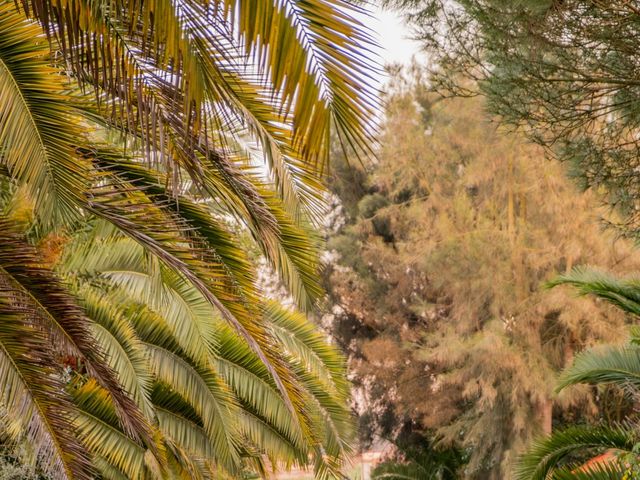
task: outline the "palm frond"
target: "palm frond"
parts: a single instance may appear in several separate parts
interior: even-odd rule
[[[371,68],[367,47],[373,43],[353,14],[357,8],[346,2],[304,2],[285,0],[264,4],[254,0],[226,0],[224,4],[230,18],[239,20],[239,33],[243,37],[246,51],[268,70],[275,90],[283,92],[283,102],[291,105],[294,127],[294,145],[305,145],[301,150],[306,158],[317,160],[328,153],[330,123],[334,122],[349,143],[361,150],[368,151],[370,147],[364,143],[369,137],[358,130],[358,125],[368,124],[366,116],[375,114],[376,101],[367,90]],[[357,90],[364,85],[363,95]]]
[[[7,286],[12,289],[20,303],[28,306],[32,312],[32,321],[37,323],[38,328],[44,329],[51,337],[51,348],[62,356],[71,356],[82,362],[88,370],[111,394],[127,431],[134,436],[149,436],[149,427],[138,407],[124,391],[114,373],[105,361],[104,353],[96,342],[89,327],[91,323],[73,297],[50,270],[40,265],[37,251],[18,233],[14,232],[14,226],[7,220],[0,218],[0,276]]]
[[[266,379],[261,377],[250,367],[246,363],[239,365],[225,359],[217,359],[216,367],[225,381],[234,392],[248,414],[257,418],[271,429],[277,431],[289,444],[298,449],[304,450],[307,442],[302,431],[290,414],[286,406],[275,387]]]
[[[334,475],[339,469],[341,460],[350,449],[349,443],[352,431],[351,416],[343,397],[334,390],[330,383],[317,378],[315,374],[311,373],[306,365],[290,358],[288,360],[301,386],[305,401],[305,407],[311,420],[312,433],[299,430],[286,411],[275,396],[276,390],[268,371],[260,365],[260,361],[230,330],[220,329],[219,334],[218,369],[243,404],[255,418],[247,418],[248,426],[256,427],[256,422],[270,425],[270,435],[276,433],[297,449],[304,448],[305,444],[321,450],[313,455],[319,473],[324,468]]]
[[[77,292],[87,316],[95,322],[92,326],[95,339],[105,353],[106,361],[117,374],[119,380],[127,394],[131,396],[149,421],[153,420],[154,414],[150,400],[151,384],[151,377],[143,345],[124,311],[104,292],[88,284],[84,284]]]
[[[557,389],[559,390],[571,385],[582,383],[595,384],[615,384],[623,388],[628,387],[636,389],[640,388],[640,345],[627,345],[625,346],[609,346],[590,349],[577,355],[572,365],[564,370],[560,378]]]
[[[161,172],[126,159],[116,152],[110,152],[104,150],[95,159],[96,165],[101,169],[105,169],[126,181],[144,190],[146,194],[161,203],[175,215],[179,215],[189,226],[189,235],[198,236],[202,242],[206,242],[207,249],[212,252],[214,256],[223,267],[231,278],[230,283],[236,284],[249,294],[253,288],[253,269],[245,251],[237,246],[237,238],[224,223],[217,219],[205,205],[196,203],[184,195],[180,195],[167,191],[168,177]]]
[[[368,153],[373,134],[371,127],[378,103],[369,77],[374,68],[369,49],[373,42],[354,14],[365,11],[347,2],[285,0],[265,3],[248,0],[229,0],[212,5],[196,2],[117,2],[107,5],[75,0],[66,5],[40,0],[23,0],[24,9],[38,18],[50,36],[56,37],[76,75],[88,84],[107,93],[122,124],[133,126],[155,146],[163,128],[176,122],[162,116],[166,110],[180,116],[185,138],[201,135],[224,121],[229,132],[228,117],[235,115],[243,122],[258,126],[273,139],[278,138],[267,125],[285,125],[292,130],[288,147],[301,154],[307,163],[323,162],[327,160],[330,129],[333,123],[347,143]],[[221,103],[220,115],[207,126],[207,102]],[[258,104],[247,100],[251,91],[246,84],[253,84],[268,100]],[[95,34],[106,38],[101,49],[95,42]],[[237,82],[228,72],[254,81]],[[266,121],[260,108],[270,113]],[[109,75],[107,68],[116,70]]]
[[[165,435],[194,455],[206,458],[213,459],[216,455],[215,448],[211,443],[208,435],[204,428],[193,421],[163,407],[156,406],[156,410],[158,418],[159,426]]]
[[[104,329],[105,349],[115,355],[130,355],[126,340],[129,324],[138,340],[145,345],[155,381],[152,395],[153,409],[163,434],[172,441],[178,455],[193,455],[194,464],[175,458],[176,465],[169,468],[198,468],[204,449],[215,462],[215,467],[228,472],[239,468],[242,457],[261,470],[260,455],[266,455],[273,465],[305,465],[311,452],[318,462],[317,468],[321,475],[337,475],[350,433],[349,411],[345,408],[348,390],[340,377],[344,369],[341,356],[303,315],[285,309],[274,303],[265,306],[263,320],[272,333],[274,351],[289,365],[309,422],[310,430],[304,430],[291,412],[270,370],[245,341],[219,315],[196,288],[174,272],[161,266],[159,270],[135,241],[108,230],[104,231],[96,223],[95,230],[85,230],[69,242],[60,270],[81,285],[77,290],[81,297],[89,293],[86,303],[88,312]],[[123,358],[124,370],[132,374],[133,359]],[[236,450],[236,459],[225,460],[224,448]],[[219,452],[222,437],[230,443]],[[114,338],[125,349],[112,345]],[[203,444],[201,434],[205,434],[208,444]]]
[[[20,303],[14,292],[3,285],[0,290],[0,383],[3,387],[0,391],[0,401],[13,420],[21,423],[24,435],[38,453],[43,468],[55,478],[66,479],[89,479],[92,475],[89,456],[82,444],[78,442],[70,422],[76,410],[69,396],[65,393],[60,371],[55,370],[57,363],[51,353],[50,338],[43,329],[29,321],[33,314],[31,309]]]
[[[294,466],[305,467],[308,465],[310,452],[305,448],[300,448],[288,438],[286,434],[279,430],[271,423],[266,421],[264,417],[253,415],[245,410],[238,419],[239,429],[247,443],[247,445],[252,447],[261,455],[266,455],[273,467],[277,466],[281,468],[288,469]]]
[[[304,464],[312,453],[318,478],[335,477],[348,450],[350,427],[343,359],[301,315],[273,305],[262,307],[253,264],[239,242],[247,230],[303,309],[310,307],[322,294],[318,281],[318,242],[308,226],[309,218],[318,215],[323,196],[320,175],[327,160],[330,130],[336,126],[341,139],[358,151],[371,151],[376,100],[366,87],[369,59],[357,48],[371,41],[351,13],[359,9],[345,2],[283,0],[269,3],[235,0],[215,3],[149,1],[23,0],[22,6],[0,2],[0,169],[33,198],[39,224],[71,228],[93,215],[90,226],[69,240],[56,275],[39,261],[37,250],[0,218],[0,317],[0,375],[6,386],[0,400],[18,418],[28,418],[26,435],[40,447],[44,462],[55,475],[65,478],[88,478],[91,462],[102,478],[223,478],[237,476],[245,466],[264,475],[266,455],[273,464]],[[71,385],[62,384],[62,356],[76,368]],[[129,153],[97,140],[122,133]],[[262,149],[268,172],[255,171],[257,149]],[[95,95],[93,102],[77,92],[76,80]]]
[[[270,348],[269,333],[260,319],[252,310],[252,305],[243,302],[237,291],[219,283],[211,273],[216,271],[215,259],[209,259],[207,250],[200,245],[193,245],[182,232],[189,229],[179,219],[170,215],[156,203],[144,197],[143,192],[136,189],[131,190],[117,180],[111,186],[124,195],[124,199],[105,192],[105,185],[100,185],[100,190],[96,190],[88,208],[100,218],[110,222],[156,257],[167,267],[179,273],[185,281],[193,285],[208,302],[213,305],[225,321],[232,325],[269,368],[292,412],[297,412],[296,416],[304,423],[304,411],[288,368]]]
[[[199,480],[210,480],[217,478],[215,473],[218,469],[206,460],[193,454],[185,449],[179,444],[168,438],[164,440],[171,455],[169,457],[169,466],[172,478],[181,478]]]
[[[213,199],[221,199],[229,212],[248,228],[253,238],[273,267],[278,273],[298,303],[300,308],[307,309],[320,297],[322,290],[318,281],[319,256],[318,241],[313,232],[304,222],[296,222],[283,207],[281,199],[257,176],[218,156],[201,156],[202,161],[210,167],[202,179],[202,186]]]
[[[75,153],[74,147],[84,134],[79,125],[80,120],[74,106],[79,103],[79,99],[65,92],[67,88],[63,72],[50,66],[50,47],[37,24],[26,22],[23,16],[16,13],[14,4],[3,1],[0,5],[0,164],[6,166],[10,175],[28,187],[42,221],[52,224],[69,221],[79,215],[77,205],[88,185],[90,165]]]
[[[117,469],[129,478],[142,478],[145,467],[145,458],[146,448],[134,440],[122,430],[111,399],[107,391],[103,389],[93,380],[83,383],[77,382],[71,390],[73,394],[74,400],[80,411],[74,418],[74,423],[79,439],[93,455],[98,456],[113,467],[107,470]]]
[[[552,480],[622,480],[632,478],[628,476],[627,469],[618,458],[614,458],[601,462],[588,465],[573,470],[565,468],[559,469],[553,473]]]
[[[233,397],[214,372],[205,366],[194,366],[171,352],[154,345],[147,345],[152,370],[158,381],[171,386],[190,403],[203,421],[203,427],[209,437],[216,453],[215,460],[229,471],[236,471],[239,465],[238,436],[234,419],[238,414],[237,406]]]
[[[629,313],[636,315],[640,315],[640,280],[633,278],[620,280],[598,271],[581,267],[574,268],[570,274],[560,276],[546,284],[550,288],[560,285],[570,285],[576,287],[578,291],[581,295],[591,294],[603,299]]]
[[[109,461],[102,457],[98,455],[93,455],[93,463],[96,469],[105,480],[130,480],[130,477],[127,477],[127,475],[116,467],[112,465]]]
[[[592,457],[607,450],[612,449],[623,452],[631,452],[634,446],[639,440],[635,425],[601,426],[587,426],[574,426],[554,433],[550,436],[535,441],[530,449],[520,460],[514,477],[518,480],[545,480],[558,469],[562,468],[573,470],[580,467],[584,462],[571,461],[571,455],[578,453],[589,453]]]
[[[305,365],[316,376],[329,382],[337,395],[346,399],[350,393],[350,387],[347,380],[346,361],[342,354],[335,345],[331,345],[324,334],[302,314],[283,307],[276,302],[270,301],[265,305],[265,314],[272,325],[276,337],[293,357]]]

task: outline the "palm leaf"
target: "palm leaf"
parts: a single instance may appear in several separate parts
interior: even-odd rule
[[[569,469],[560,469],[554,472],[552,480],[622,480],[630,478],[626,473],[626,469],[622,463],[617,459],[613,459],[601,463],[593,464],[580,468],[571,470]]]
[[[620,280],[598,271],[580,267],[575,269],[569,274],[561,276],[546,284],[550,288],[560,285],[570,285],[576,287],[578,291],[581,295],[591,294],[603,299],[629,313],[636,315],[640,315],[640,281],[637,279],[626,279]]]
[[[70,398],[65,393],[60,374],[54,367],[57,363],[51,353],[50,338],[45,331],[32,324],[30,320],[32,313],[29,308],[21,305],[14,292],[3,286],[0,290],[0,383],[4,386],[0,392],[0,401],[13,420],[21,423],[26,439],[33,444],[39,456],[44,469],[55,478],[74,479],[88,479],[92,476],[89,457],[83,446],[78,442],[70,421],[76,410]]]
[[[9,174],[27,186],[42,220],[51,224],[68,221],[78,216],[77,204],[88,183],[88,163],[75,153],[74,147],[82,136],[83,132],[78,125],[79,118],[74,106],[80,102],[65,91],[64,77],[61,71],[50,66],[49,59],[49,46],[37,25],[26,22],[22,16],[16,13],[13,3],[2,1],[0,5],[0,163],[8,168]]]
[[[83,384],[76,382],[72,391],[74,400],[80,411],[74,418],[74,423],[80,440],[93,455],[100,457],[129,478],[142,478],[145,467],[145,456],[146,448],[142,445],[135,441],[122,430],[112,402],[107,391],[103,389],[94,381],[91,380]]]
[[[260,115],[252,114],[257,108],[238,108],[237,104],[254,106],[240,88],[221,72],[228,70],[256,80],[256,84],[270,101],[262,103],[272,114],[268,122],[292,125],[291,147],[302,154],[307,162],[325,161],[328,153],[330,127],[333,121],[348,143],[368,151],[372,130],[367,128],[375,114],[377,102],[368,81],[372,65],[367,49],[373,43],[353,14],[360,9],[347,2],[302,2],[292,0],[262,3],[251,0],[229,0],[212,6],[200,2],[173,3],[161,0],[149,2],[117,2],[107,5],[80,0],[75,0],[63,5],[41,0],[26,0],[22,3],[26,11],[35,15],[51,36],[56,36],[77,76],[96,88],[104,90],[113,98],[112,103],[122,102],[122,123],[134,125],[155,144],[159,143],[156,129],[149,126],[157,123],[164,109],[183,116],[186,138],[207,130],[205,99],[222,102],[226,110],[236,113],[243,120],[266,125]],[[102,49],[92,39],[92,35],[105,35]],[[170,103],[180,101],[180,110]],[[171,80],[166,74],[171,68]]]
[[[265,314],[273,326],[274,334],[291,355],[299,361],[307,365],[308,369],[317,377],[329,382],[336,395],[341,396],[346,400],[350,393],[350,387],[347,379],[346,362],[344,357],[335,346],[329,343],[326,336],[302,314],[283,307],[276,302],[267,302],[265,309]]]
[[[303,143],[302,151],[306,158],[317,159],[328,153],[330,122],[334,121],[350,143],[366,151],[370,148],[365,143],[368,136],[358,132],[358,125],[367,125],[366,116],[375,113],[375,100],[367,95],[367,90],[362,96],[356,89],[366,84],[371,65],[367,58],[367,46],[372,43],[359,22],[351,14],[356,8],[347,3],[318,1],[308,2],[285,0],[265,4],[255,0],[229,0],[224,3],[229,12],[229,18],[239,18],[239,33],[244,38],[247,52],[268,69],[275,89],[284,93],[283,102],[292,104],[291,111],[294,121],[294,145]],[[293,102],[292,97],[299,88],[297,101]]]
[[[38,322],[38,327],[46,330],[51,337],[51,348],[56,350],[59,355],[71,356],[81,361],[87,369],[111,394],[127,430],[132,435],[149,436],[149,427],[137,406],[125,392],[113,372],[105,362],[104,353],[96,342],[89,327],[90,322],[73,298],[51,271],[39,264],[38,254],[19,233],[15,233],[12,223],[0,217],[0,277],[13,291],[20,303],[28,306],[33,313],[32,321]]]
[[[229,471],[236,471],[239,463],[238,448],[238,438],[234,419],[237,414],[237,406],[232,395],[228,392],[226,387],[213,372],[204,366],[198,367],[191,365],[185,360],[171,352],[153,345],[147,345],[152,370],[158,381],[169,385],[186,398],[203,420],[203,426],[213,445],[216,453],[215,461],[222,465]]]
[[[140,190],[131,190],[116,180],[111,186],[119,191],[125,198],[104,192],[109,188],[103,184],[99,190],[94,191],[93,198],[88,208],[100,218],[110,222],[160,260],[168,268],[180,273],[184,280],[193,285],[208,302],[215,307],[225,321],[232,325],[269,368],[290,408],[302,423],[305,423],[302,405],[287,367],[270,349],[269,334],[261,320],[257,322],[251,304],[245,304],[238,292],[214,281],[211,274],[215,269],[215,259],[209,259],[207,250],[200,245],[194,245],[182,233],[187,228],[180,219],[170,215],[153,201],[145,198]],[[175,228],[170,227],[177,224]]]
[[[570,460],[572,454],[589,452],[594,456],[607,450],[612,449],[624,452],[631,452],[634,446],[639,441],[635,425],[619,425],[617,426],[574,426],[555,433],[548,437],[537,440],[519,462],[515,476],[516,480],[545,480],[557,469],[562,468],[573,470],[581,466],[581,462],[564,465],[565,461]]]
[[[305,399],[305,406],[312,423],[312,433],[300,432],[287,413],[274,396],[276,390],[268,371],[261,366],[259,360],[230,330],[220,329],[219,334],[218,368],[224,378],[254,418],[248,417],[249,426],[255,426],[257,422],[271,425],[274,433],[284,437],[294,448],[301,449],[306,444],[319,449],[314,455],[318,472],[326,468],[332,474],[337,474],[341,460],[350,449],[348,444],[352,430],[351,416],[346,406],[345,398],[334,391],[331,385],[318,379],[305,364],[290,359],[289,361],[300,385]],[[305,443],[299,443],[301,434]]]
[[[154,415],[150,400],[151,380],[148,363],[144,353],[144,347],[127,316],[125,311],[104,292],[85,283],[77,293],[88,316],[95,322],[92,326],[95,339],[105,353],[106,361],[117,374],[120,382],[125,390],[136,402],[138,406],[148,420],[152,420]]]
[[[572,365],[563,372],[557,388],[559,390],[571,385],[582,383],[597,384],[606,384],[613,383],[623,388],[628,387],[636,389],[640,388],[640,346],[634,345],[628,345],[623,347],[611,346],[590,349],[577,355]]]
[[[101,298],[117,307],[118,315],[99,322],[107,330],[115,329],[111,337],[120,338],[116,318],[126,318],[148,350],[156,381],[153,395],[154,409],[162,430],[176,449],[176,455],[191,454],[197,463],[191,465],[175,458],[186,468],[197,468],[204,447],[218,459],[215,464],[226,471],[239,468],[238,460],[225,460],[224,447],[219,453],[221,437],[231,442],[239,458],[249,454],[255,469],[261,470],[260,454],[268,455],[274,465],[305,464],[311,451],[318,461],[318,471],[331,475],[337,474],[348,434],[348,410],[337,405],[345,401],[348,389],[338,388],[342,358],[334,349],[323,344],[326,340],[303,316],[272,304],[265,310],[264,321],[273,334],[274,350],[289,364],[313,432],[304,431],[292,415],[269,369],[247,343],[224,322],[200,292],[178,275],[162,267],[158,270],[135,242],[109,231],[98,233],[101,229],[96,225],[97,230],[85,230],[69,244],[62,271],[88,284],[78,290],[81,295],[98,287],[107,291]],[[213,423],[231,416],[238,426],[233,428],[223,422],[215,429]],[[202,444],[199,432],[206,434],[209,445]],[[221,414],[212,415],[216,408],[222,408]],[[335,424],[326,432],[325,423]],[[201,444],[200,451],[193,452],[196,444]],[[123,349],[114,349],[120,354],[128,353]],[[230,407],[235,414],[223,413]]]

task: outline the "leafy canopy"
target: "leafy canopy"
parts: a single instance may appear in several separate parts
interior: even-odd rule
[[[280,275],[301,309],[310,309],[322,292],[317,280],[317,241],[310,228],[323,202],[322,176],[331,130],[360,153],[370,150],[376,99],[367,79],[372,66],[359,49],[371,42],[350,5],[338,2],[123,2],[38,0],[19,3],[0,1],[0,171],[6,208],[0,220],[3,236],[0,268],[3,405],[13,433],[23,431],[36,448],[46,469],[60,478],[90,478],[96,468],[104,477],[159,477],[168,471],[198,478],[215,466],[213,476],[236,475],[248,457],[254,471],[263,472],[265,455],[274,462],[303,463],[312,455],[318,477],[336,475],[347,448],[346,390],[340,358],[299,314],[263,302],[249,250],[256,247]],[[61,245],[70,240],[78,256],[67,253],[57,273],[55,254],[50,259],[32,242],[59,237]],[[90,223],[116,241],[99,244],[76,233]],[[110,262],[123,262],[114,278],[101,276]],[[130,297],[122,296],[124,276]]]
[[[432,58],[435,86],[448,93],[467,95],[483,94],[488,98],[487,108],[505,123],[521,127],[530,138],[548,148],[549,152],[570,164],[572,173],[584,188],[592,187],[606,194],[608,204],[617,206],[625,215],[622,221],[615,221],[627,234],[636,235],[638,228],[638,201],[640,197],[635,171],[640,147],[637,137],[640,119],[638,107],[639,80],[637,73],[640,12],[634,2],[623,0],[530,0],[514,1],[492,0],[400,0],[389,2],[406,10],[416,33]]]
[[[355,372],[363,437],[396,437],[402,426],[424,433],[433,449],[456,447],[469,462],[456,473],[463,478],[494,479],[509,478],[517,456],[538,433],[551,430],[552,424],[578,418],[585,421],[601,414],[596,395],[583,387],[557,395],[554,389],[558,375],[575,354],[599,341],[614,341],[624,335],[624,316],[612,309],[600,309],[595,302],[579,300],[562,290],[542,291],[541,284],[577,264],[590,263],[625,269],[634,269],[633,249],[627,242],[615,241],[600,229],[594,196],[576,191],[558,162],[549,162],[540,148],[500,131],[495,124],[483,118],[483,103],[478,99],[442,99],[428,89],[420,68],[414,77],[397,75],[387,101],[387,113],[379,164],[369,171],[338,172],[332,187],[341,200],[345,217],[328,242],[338,255],[326,281],[336,307],[332,330],[350,355],[350,364]]]

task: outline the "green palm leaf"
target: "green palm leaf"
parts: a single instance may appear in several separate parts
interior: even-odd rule
[[[349,438],[351,425],[346,404],[348,389],[340,377],[344,369],[341,356],[303,316],[272,303],[265,310],[265,322],[273,332],[273,338],[280,346],[276,349],[291,367],[314,432],[311,436],[302,430],[292,415],[270,371],[245,341],[226,324],[197,290],[182,278],[162,268],[155,273],[153,263],[148,262],[143,249],[130,240],[110,233],[105,237],[85,232],[69,244],[63,271],[108,290],[104,297],[107,302],[118,306],[119,314],[108,322],[100,321],[107,327],[118,318],[129,321],[142,342],[158,354],[164,366],[155,363],[156,377],[162,380],[153,390],[154,409],[159,420],[161,414],[168,421],[166,433],[187,452],[192,451],[200,431],[207,434],[206,422],[216,421],[219,416],[208,414],[213,408],[205,406],[207,377],[218,375],[224,389],[222,405],[231,405],[238,428],[226,431],[226,437],[234,441],[240,455],[243,447],[266,454],[274,464],[304,465],[313,449],[320,448],[321,467],[342,457],[345,452],[345,439]],[[329,432],[325,432],[325,425],[335,414],[337,425]],[[189,370],[189,375],[169,373],[177,366]],[[214,434],[207,449],[216,452]],[[179,383],[185,378],[191,378],[189,385]],[[98,247],[86,249],[86,241]],[[187,443],[184,439],[191,434],[195,435]],[[77,256],[84,258],[82,264],[77,263]],[[164,373],[161,378],[156,376],[161,369]],[[326,406],[333,411],[324,413]],[[88,291],[86,286],[78,292]]]
[[[74,106],[78,103],[78,99],[67,93],[64,78],[60,71],[50,66],[49,46],[37,25],[26,22],[22,16],[16,13],[13,4],[3,1],[0,5],[0,163],[8,168],[9,174],[27,185],[42,219],[51,223],[70,220],[78,216],[77,204],[88,185],[89,165],[75,152],[74,147],[83,133],[78,126],[79,118]]]
[[[347,378],[346,363],[345,359],[335,347],[327,343],[326,338],[305,316],[297,312],[284,308],[276,302],[268,302],[265,309],[265,314],[272,325],[275,335],[291,355],[306,365],[315,376],[329,382],[333,391],[339,396],[348,397],[350,388]]]
[[[120,382],[127,393],[133,399],[149,421],[153,420],[154,414],[150,399],[150,394],[152,386],[148,362],[144,354],[144,347],[127,316],[127,312],[120,308],[116,302],[102,291],[85,283],[78,291],[78,295],[87,315],[95,322],[92,326],[95,340],[102,348],[105,353],[107,363],[117,374]]]
[[[83,446],[78,442],[70,423],[70,418],[77,411],[64,389],[59,372],[54,368],[57,364],[50,349],[50,337],[40,328],[36,327],[30,322],[31,310],[16,301],[15,293],[4,286],[0,289],[0,381],[3,387],[0,393],[0,401],[14,422],[18,422],[25,437],[34,447],[45,470],[55,478],[74,479],[90,479],[91,469],[88,455]]]
[[[571,454],[591,452],[591,457],[610,449],[622,452],[631,452],[634,446],[639,440],[635,425],[619,425],[617,426],[574,426],[555,433],[548,437],[537,440],[522,458],[517,468],[515,478],[519,480],[545,480],[557,469],[574,470],[582,466],[586,460],[576,462],[571,460]],[[564,465],[567,462],[573,462],[568,465]]]
[[[229,471],[234,471],[238,463],[238,443],[236,425],[233,419],[238,415],[237,406],[233,397],[214,372],[205,366],[195,367],[173,353],[156,346],[148,345],[147,350],[150,357],[151,368],[158,381],[171,386],[190,402],[204,423],[204,429],[207,433],[214,447],[216,454],[215,460],[222,465]]]
[[[623,480],[631,477],[625,476],[627,470],[622,463],[617,459],[613,459],[602,463],[591,465],[576,470],[564,469],[560,469],[554,472],[552,480]]]
[[[313,455],[317,477],[339,476],[351,432],[343,358],[301,314],[261,303],[254,266],[242,245],[248,234],[303,308],[309,308],[322,294],[318,281],[318,243],[308,224],[319,217],[323,195],[320,174],[327,160],[330,130],[336,127],[342,141],[359,151],[371,151],[376,100],[366,87],[369,59],[357,49],[371,41],[351,14],[358,9],[346,3],[283,1],[170,2],[166,1],[23,0],[21,7],[0,2],[0,172],[34,201],[38,236],[63,226],[70,238],[57,268],[66,285],[41,262],[37,251],[3,219],[0,223],[0,317],[0,375],[5,386],[0,403],[18,419],[28,418],[26,436],[39,447],[44,462],[57,477],[88,478],[91,464],[103,478],[233,478],[246,468],[264,476],[267,456],[272,464],[303,464]],[[73,382],[62,382],[63,355],[71,365]],[[77,81],[94,94],[92,101],[77,93]],[[115,147],[104,142],[120,133],[125,139]],[[266,171],[255,170],[259,154],[267,165]]]
[[[557,390],[581,383],[596,384],[607,384],[612,383],[624,388],[630,387],[636,390],[640,387],[640,345],[628,345],[621,347],[611,346],[591,349],[577,355],[572,365],[563,372],[558,385]]]
[[[572,269],[574,270],[569,274],[560,276],[546,285],[550,288],[560,285],[570,285],[576,287],[578,291],[581,295],[591,294],[603,299],[620,308],[624,311],[636,315],[640,315],[640,280],[633,278],[620,280],[598,271],[581,267]]]
[[[104,462],[108,462],[112,467],[107,470],[115,469],[131,479],[143,479],[147,461],[145,458],[146,448],[122,431],[111,399],[107,392],[92,380],[83,384],[76,382],[72,389],[74,400],[80,411],[74,418],[74,424],[80,440],[93,455],[102,457]]]
[[[125,427],[131,435],[149,436],[148,426],[137,406],[125,392],[113,372],[105,362],[104,353],[96,342],[90,330],[90,322],[75,300],[50,270],[41,265],[36,250],[18,233],[14,233],[12,223],[0,217],[0,277],[7,287],[12,289],[18,301],[33,311],[32,320],[38,328],[44,329],[51,337],[51,349],[61,356],[70,356],[82,362],[88,370],[112,395],[119,414],[125,423]]]
[[[306,162],[325,161],[328,150],[330,126],[333,122],[348,143],[368,151],[372,131],[368,129],[377,105],[369,79],[372,66],[367,49],[373,43],[353,14],[359,9],[346,2],[296,1],[258,2],[251,0],[221,2],[214,7],[198,2],[173,3],[161,0],[150,2],[116,2],[108,6],[83,0],[75,0],[64,6],[55,2],[38,3],[26,0],[22,3],[28,13],[33,13],[53,36],[57,34],[61,46],[78,76],[124,104],[120,117],[121,122],[135,127],[146,141],[158,145],[164,130],[181,124],[187,127],[181,133],[184,139],[210,131],[221,125],[230,132],[234,113],[245,123],[262,126],[263,132],[277,138],[266,125],[284,124],[292,130],[288,147],[301,154]],[[265,101],[257,104],[247,99],[254,88],[264,93]],[[102,49],[91,40],[92,34],[103,34],[108,40]],[[182,121],[163,117],[165,110],[182,115]],[[205,109],[205,101],[220,103],[220,109]],[[173,77],[170,82],[156,72],[167,72],[171,67]],[[105,66],[122,66],[116,74],[105,72]],[[255,81],[234,82],[234,74]],[[270,114],[267,118],[261,112],[259,106]],[[172,104],[180,101],[179,111]]]

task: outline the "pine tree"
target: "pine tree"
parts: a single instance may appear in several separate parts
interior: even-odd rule
[[[633,270],[639,264],[629,244],[603,231],[594,195],[577,191],[560,163],[545,159],[542,149],[501,131],[483,116],[483,103],[477,99],[442,99],[428,92],[424,82],[396,78],[387,102],[387,118],[379,163],[369,172],[335,162],[337,172],[332,188],[342,199],[347,222],[328,242],[339,258],[325,274],[334,307],[333,332],[349,353],[360,394],[363,436],[393,436],[407,428],[427,432],[441,446],[454,446],[465,450],[469,461],[461,476],[476,479],[508,479],[514,460],[536,433],[549,432],[555,423],[598,416],[598,402],[589,389],[578,389],[559,396],[554,395],[555,377],[577,352],[599,341],[614,342],[624,338],[624,316],[594,300],[584,301],[561,289],[546,291],[540,285],[580,264],[594,264],[615,271]]]
[[[640,9],[637,1],[619,0],[386,0],[402,8],[412,20],[412,27],[428,52],[434,74],[433,83],[448,93],[467,95],[480,93],[488,97],[487,107],[504,122],[521,127],[532,140],[548,148],[548,152],[567,162],[583,187],[593,187],[606,194],[606,202],[624,213],[618,224],[622,231],[636,238],[640,232],[640,190],[636,174],[640,149],[638,134],[640,126],[638,62],[640,58],[637,46],[640,39]]]

